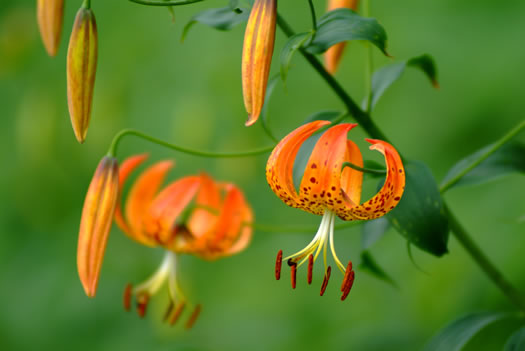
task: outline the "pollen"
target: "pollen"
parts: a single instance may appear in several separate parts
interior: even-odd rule
[[[294,262],[290,260],[288,262],[289,266],[290,264],[291,270],[291,281],[292,289],[295,289],[296,287],[296,280],[297,264]]]
[[[308,266],[307,281],[309,285],[312,283],[313,273],[313,269],[314,259],[313,254],[310,254],[308,260]]]
[[[321,288],[320,292],[320,296],[323,296],[329,281],[331,273],[331,266],[328,266],[327,270],[326,270],[323,282]]]
[[[123,302],[124,308],[126,311],[130,311],[131,309],[132,290],[132,285],[128,283],[125,288],[123,298]]]
[[[175,311],[172,316],[169,323],[172,326],[177,322],[181,315],[185,307],[185,302],[181,302],[180,305],[179,303],[175,309]]]
[[[280,249],[277,255],[275,269],[275,276],[276,280],[280,280],[281,271],[282,263],[282,257],[283,253]]]
[[[196,306],[192,314],[186,324],[185,327],[187,330],[192,328],[198,317],[201,311],[201,306],[200,304]]]
[[[143,318],[145,315],[147,310],[147,306],[149,301],[150,296],[146,293],[144,293],[137,297],[138,302],[137,303],[137,312],[140,318]]]

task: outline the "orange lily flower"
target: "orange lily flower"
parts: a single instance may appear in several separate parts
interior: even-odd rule
[[[172,324],[176,322],[184,309],[189,303],[179,287],[176,277],[177,254],[192,254],[208,261],[235,254],[243,250],[251,240],[253,215],[240,190],[234,184],[217,182],[204,173],[196,176],[187,176],[171,183],[159,191],[166,174],[174,165],[170,160],[157,163],[145,170],[135,182],[128,194],[124,214],[118,204],[115,213],[115,220],[119,227],[130,237],[140,243],[151,247],[160,246],[166,250],[165,258],[158,270],[146,281],[134,287],[128,285],[125,290],[124,305],[126,310],[130,310],[132,295],[136,296],[139,316],[144,316],[149,298],[153,295],[167,282],[170,301],[164,319]],[[147,159],[145,155],[138,155],[125,160],[120,168],[119,181],[121,190],[132,171]],[[196,305],[186,325],[187,329],[192,326],[200,311],[200,305]]]
[[[342,56],[346,43],[342,42],[334,45],[326,51],[324,55],[325,61],[325,66],[327,71],[332,74],[335,74]],[[357,11],[359,0],[329,0],[328,2],[327,11],[331,11],[340,8],[347,8],[352,10]]]
[[[274,192],[285,204],[323,217],[318,231],[313,240],[302,250],[285,258],[292,270],[292,287],[295,288],[297,267],[308,261],[308,284],[312,281],[313,264],[324,248],[325,275],[321,291],[321,297],[326,288],[331,271],[331,266],[326,267],[326,252],[328,240],[334,261],[344,275],[341,291],[343,301],[348,295],[355,279],[351,260],[346,268],[336,255],[334,245],[334,225],[336,216],[346,221],[375,219],[384,215],[396,207],[403,193],[405,185],[405,171],[400,157],[396,150],[389,143],[379,140],[365,139],[372,144],[369,149],[378,151],[384,155],[387,168],[386,178],[383,186],[379,192],[369,200],[361,204],[361,194],[363,173],[348,167],[343,168],[343,163],[349,162],[362,168],[363,164],[361,152],[354,142],[347,139],[347,133],[357,124],[344,124],[336,125],[326,130],[315,145],[305,169],[298,194],[295,189],[292,176],[294,161],[301,146],[312,134],[321,128],[331,123],[327,121],[314,121],[298,128],[285,137],[275,148],[269,158],[266,169],[267,181]],[[278,252],[276,267],[276,279],[280,278],[282,251]]]
[[[113,216],[117,203],[119,189],[118,176],[118,164],[115,158],[106,156],[100,162],[90,184],[85,200],[83,208],[79,233],[77,256],[77,264],[79,276],[87,296],[94,297],[96,292],[100,271],[105,250],[110,231]]]
[[[277,0],[256,0],[252,8],[245,32],[244,43],[242,57],[242,81],[244,101],[245,107],[249,115],[245,126],[250,126],[256,122],[261,112],[264,102],[266,90],[274,47],[277,12]]]

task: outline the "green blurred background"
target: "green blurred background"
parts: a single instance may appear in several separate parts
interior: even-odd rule
[[[91,125],[85,145],[77,144],[70,125],[66,100],[65,57],[70,28],[81,1],[67,1],[61,48],[56,59],[48,58],[39,39],[35,17],[35,0],[0,1],[0,157],[3,166],[0,175],[0,252],[1,276],[0,349],[5,350],[297,350],[419,350],[442,325],[468,312],[513,308],[452,237],[448,254],[439,260],[415,249],[414,258],[427,274],[420,272],[408,259],[405,240],[393,230],[371,250],[375,258],[398,283],[397,289],[360,271],[349,299],[341,304],[337,290],[341,277],[336,273],[324,297],[319,297],[321,265],[317,267],[314,286],[306,287],[304,270],[300,271],[298,288],[292,292],[286,271],[281,282],[273,278],[275,254],[281,248],[288,254],[304,247],[314,234],[256,232],[251,246],[240,255],[210,263],[183,256],[179,271],[183,288],[194,302],[203,303],[203,311],[193,331],[160,323],[167,299],[164,291],[153,299],[145,320],[122,310],[122,291],[127,282],[138,283],[152,273],[161,259],[162,251],[141,247],[114,228],[108,245],[97,297],[89,300],[84,294],[76,272],[77,233],[83,197],[96,166],[117,130],[130,126],[188,147],[221,151],[245,150],[271,144],[259,124],[245,129],[240,76],[243,24],[226,34],[197,24],[182,45],[179,40],[183,26],[199,9],[226,6],[227,0],[217,0],[175,9],[177,21],[173,24],[167,10],[136,5],[124,0],[92,1],[99,28],[99,60]],[[454,0],[371,0],[371,13],[387,28],[390,51],[397,61],[429,52],[437,60],[441,89],[435,91],[421,73],[411,69],[379,102],[373,117],[395,144],[408,157],[425,161],[439,181],[458,159],[497,139],[523,118],[525,9],[524,1]],[[525,290],[523,267],[525,188],[519,175],[479,186],[454,189],[445,195],[453,210],[493,260],[521,290]],[[149,151],[150,161],[175,157],[178,166],[170,173],[172,178],[205,170],[219,179],[235,181],[244,190],[255,211],[257,222],[288,225],[318,224],[321,219],[283,205],[266,185],[264,171],[266,156],[229,160],[203,159],[175,153],[131,137],[123,141],[118,158]],[[270,126],[280,138],[302,122],[310,114],[322,109],[342,109],[341,104],[299,55],[290,72],[286,91],[279,84],[270,105]],[[359,101],[363,94],[365,47],[359,42],[350,44],[337,77]],[[498,350],[518,324],[512,320],[489,327],[469,345],[469,350]],[[352,228],[335,233],[339,257],[359,262],[360,228]],[[310,23],[307,1],[280,1],[280,12],[299,30],[307,30]],[[365,134],[356,128],[350,134],[363,147]],[[378,66],[390,62],[376,51],[374,61]],[[279,31],[276,46],[277,54],[286,39]],[[315,0],[320,12],[326,2]]]

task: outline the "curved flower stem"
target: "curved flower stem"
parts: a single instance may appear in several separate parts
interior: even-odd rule
[[[91,5],[91,0],[83,0],[82,7],[86,9],[90,9]]]
[[[310,10],[311,14],[312,22],[313,29],[312,27],[313,33],[313,35],[311,39],[313,41],[317,27],[317,21],[315,9],[314,5],[312,0],[308,0]]]
[[[117,152],[120,142],[124,136],[133,135],[151,142],[165,147],[174,150],[184,153],[193,155],[195,156],[213,158],[235,158],[255,156],[270,152],[276,146],[274,145],[247,151],[241,152],[221,153],[196,150],[172,144],[149,135],[133,129],[124,129],[115,135],[108,151],[108,155],[114,156]]]
[[[455,216],[445,203],[445,210],[447,214],[452,233],[465,249],[485,273],[492,281],[507,297],[517,307],[522,311],[525,312],[525,299],[502,274],[482,251],[469,235],[459,222]]]
[[[460,224],[444,202],[447,216],[450,222],[452,232],[459,242],[481,268],[491,279],[498,287],[520,310],[525,311],[525,304],[523,296],[502,275],[488,259]],[[317,58],[303,49],[299,49],[301,53],[310,64],[320,75],[345,105],[349,112],[371,137],[388,141],[382,132],[371,119],[369,114],[361,109],[347,93],[341,85],[324,68]],[[295,34],[294,32],[285,20],[279,14],[277,18],[277,23],[283,32],[289,37]]]
[[[355,170],[365,173],[376,174],[380,175],[384,175],[386,174],[386,170],[374,169],[372,169],[360,167],[350,162],[344,162],[342,165],[342,171],[345,167],[349,167]]]
[[[463,177],[471,171],[495,152],[525,128],[525,119],[516,126],[495,143],[494,142],[493,146],[477,159],[469,164],[465,169],[440,187],[440,192],[443,193],[445,192],[459,181]]]
[[[130,1],[138,4],[152,6],[171,6],[186,5],[204,1],[205,0],[170,0],[172,1],[164,0],[128,0]]]
[[[309,53],[303,48],[300,48],[300,52],[310,64],[321,76],[343,103],[348,111],[354,118],[368,133],[368,134],[374,138],[388,141],[388,139],[372,120],[367,112],[363,111],[349,95],[336,79],[329,73],[326,70],[320,61],[313,55]],[[293,36],[295,33],[282,16],[278,15],[277,18],[277,23],[281,30],[289,37]]]

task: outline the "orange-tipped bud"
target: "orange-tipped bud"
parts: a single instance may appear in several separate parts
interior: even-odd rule
[[[106,156],[100,162],[90,184],[85,200],[80,225],[77,256],[77,266],[81,282],[88,297],[94,297],[96,292],[99,277],[105,250],[117,202],[119,185],[118,164],[115,158]]]
[[[324,56],[325,60],[325,67],[327,71],[331,74],[335,74],[342,56],[346,43],[342,42],[331,47],[326,51]],[[357,11],[359,0],[329,0],[328,2],[327,11],[331,11],[340,8],[347,8],[352,10]]]
[[[37,20],[42,40],[48,55],[54,57],[57,53],[59,45],[62,29],[64,10],[64,0],[37,0]]]
[[[71,121],[76,138],[81,144],[85,140],[90,119],[98,53],[97,44],[97,30],[95,18],[93,13],[90,8],[81,7],[77,13],[70,39],[67,57],[67,82],[68,104]]]
[[[245,107],[249,115],[245,126],[249,126],[255,123],[259,117],[263,106],[274,47],[277,10],[277,0],[256,0],[252,8],[245,32],[244,44],[242,58],[242,78],[244,101]]]

